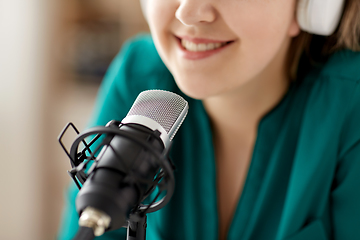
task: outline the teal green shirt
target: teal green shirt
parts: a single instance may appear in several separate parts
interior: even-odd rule
[[[317,240],[334,239],[339,240],[360,239],[360,54],[350,51],[341,51],[334,54],[323,65],[309,68],[300,66],[301,78],[291,84],[288,91],[279,104],[266,114],[260,121],[251,163],[242,193],[228,233],[228,240]],[[201,101],[192,99],[184,95],[177,87],[172,76],[159,57],[150,36],[139,36],[125,45],[110,67],[100,89],[91,126],[102,125],[113,119],[120,120],[124,118],[138,94],[146,89],[162,89],[172,91],[184,96],[189,103],[189,113],[174,140],[171,156],[177,168],[175,173],[176,185],[175,192],[170,202],[162,210],[148,215],[147,239],[152,240],[213,240],[218,239],[218,222],[215,159],[209,120]],[[59,239],[71,239],[77,231],[78,216],[75,209],[76,186],[72,186],[67,196],[67,203]],[[97,239],[107,240],[114,239],[126,239],[125,229],[106,233]]]

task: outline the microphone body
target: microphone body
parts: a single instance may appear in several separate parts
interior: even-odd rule
[[[93,207],[104,212],[111,217],[111,221],[110,230],[117,229],[125,225],[130,212],[144,197],[146,192],[150,190],[154,178],[160,169],[160,166],[156,158],[147,150],[130,140],[120,136],[114,136],[108,146],[104,146],[100,155],[101,160],[85,182],[76,199],[76,208],[79,213],[88,206]],[[159,137],[155,137],[151,130],[143,126],[134,123],[133,126],[124,125],[119,128],[129,133],[140,140],[145,141],[150,144],[152,148],[160,153],[165,149]],[[138,179],[148,180],[140,183]]]

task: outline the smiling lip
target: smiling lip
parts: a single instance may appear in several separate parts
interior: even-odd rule
[[[206,39],[197,38],[181,37],[175,37],[177,41],[179,48],[180,48],[182,57],[183,57],[190,60],[197,60],[206,58],[218,53],[225,49],[235,41],[222,41]],[[184,39],[188,41],[192,42],[196,44],[205,43],[203,44],[214,43],[222,43],[226,42],[227,44],[218,48],[212,50],[200,51],[190,51],[183,47],[181,43],[181,39]]]

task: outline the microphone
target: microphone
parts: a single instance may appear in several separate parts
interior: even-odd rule
[[[80,134],[74,125],[70,123],[65,127],[59,137],[59,142],[70,159],[72,170],[68,171],[80,190],[76,198],[76,209],[80,216],[79,222],[80,228],[78,235],[86,228],[87,235],[100,236],[106,231],[114,230],[125,226],[129,221],[128,233],[136,227],[130,228],[132,222],[139,222],[143,219],[146,213],[157,211],[169,201],[174,190],[173,165],[169,158],[169,152],[173,138],[184,120],[188,110],[188,103],[180,96],[171,92],[159,90],[149,90],[140,93],[127,115],[121,122],[112,120],[104,127],[95,127],[87,130]],[[70,126],[76,131],[78,135],[71,147],[69,153],[62,142],[63,136]],[[150,195],[157,195],[145,205],[144,200],[148,200]],[[78,152],[79,144],[85,145],[82,150]],[[89,228],[93,230],[89,234]],[[163,198],[157,201],[160,196]],[[87,140],[92,137],[88,143]]]

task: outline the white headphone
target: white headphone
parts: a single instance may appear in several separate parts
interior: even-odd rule
[[[300,28],[304,31],[315,34],[320,35],[328,36],[332,34],[336,29],[340,21],[344,6],[345,0],[299,0],[297,8],[297,18]]]
[[[345,4],[345,0],[299,0],[297,8],[297,18],[300,28],[304,31],[315,34],[320,35],[328,36],[332,34],[336,29],[340,21],[343,10]],[[140,0],[142,9],[145,17],[146,17],[145,12],[146,4],[147,0]]]

